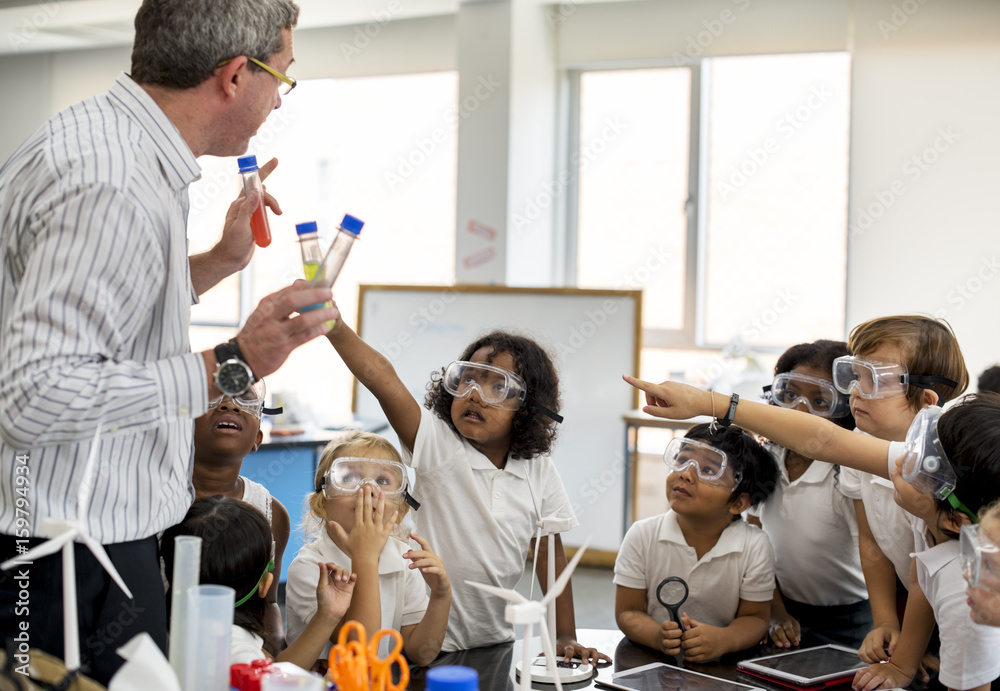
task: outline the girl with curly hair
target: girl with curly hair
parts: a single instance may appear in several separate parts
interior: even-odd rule
[[[559,474],[549,456],[559,417],[558,375],[547,352],[530,338],[497,330],[473,341],[455,361],[432,375],[423,409],[407,390],[391,363],[339,319],[327,337],[355,377],[376,397],[403,446],[403,460],[417,472],[415,490],[424,507],[414,518],[417,530],[434,545],[453,581],[452,603],[443,652],[468,649],[515,640],[512,626],[504,621],[504,601],[467,585],[466,581],[483,582],[513,590],[521,575],[539,520],[546,519],[547,528],[560,533],[578,525]],[[556,601],[557,652],[567,659],[575,656],[594,662],[607,657],[577,642],[571,588],[569,584]],[[544,585],[547,571],[547,546],[544,541],[536,550],[536,574]],[[555,574],[561,573],[567,563],[561,540],[555,535]]]

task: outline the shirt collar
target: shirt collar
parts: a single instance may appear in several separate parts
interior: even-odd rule
[[[526,460],[513,458],[508,452],[507,462],[501,472],[507,472],[523,480],[527,480]],[[484,454],[473,448],[473,453],[469,454],[470,458],[470,465],[473,470],[486,471],[500,471]]]
[[[701,559],[709,559],[742,550],[742,542],[737,530],[732,530],[738,521],[734,521],[723,530],[716,543]],[[661,524],[659,535],[659,541],[674,543],[689,547],[677,520],[677,514],[671,510],[668,510]],[[742,519],[739,523],[743,523]]]
[[[948,540],[922,551],[914,552],[912,556],[924,566],[929,575],[933,575],[960,557],[960,543],[956,540]]]
[[[194,155],[176,127],[146,91],[123,72],[116,79],[109,91],[112,103],[124,111],[129,118],[133,120],[148,133],[156,149],[156,154],[168,183],[174,191],[179,192],[200,177],[201,171]]]
[[[378,573],[381,575],[403,571],[405,567],[405,561],[402,557],[402,553],[408,550],[409,546],[390,536],[379,556],[378,567]],[[341,565],[349,563],[350,559],[336,544],[325,529],[320,528],[321,536],[318,550],[325,560]]]

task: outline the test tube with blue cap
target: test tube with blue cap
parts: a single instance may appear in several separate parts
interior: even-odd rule
[[[337,233],[319,268],[311,279],[313,286],[317,287],[332,288],[355,242],[358,238],[364,222],[346,213],[337,229]]]

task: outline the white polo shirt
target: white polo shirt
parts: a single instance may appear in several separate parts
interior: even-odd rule
[[[401,556],[411,548],[406,544],[390,537],[380,554],[378,566],[381,609],[381,628],[397,629],[419,623],[422,619],[429,603],[429,593],[420,572],[408,568],[409,562]],[[317,611],[316,589],[319,576],[318,563],[333,563],[348,570],[351,566],[351,560],[323,530],[318,539],[302,547],[289,567],[286,588],[286,637],[289,644],[299,637]],[[380,653],[387,653],[389,639],[384,637]],[[330,647],[329,643],[322,652],[322,657],[327,657]]]
[[[913,551],[913,536],[907,517],[907,512],[897,505],[892,497],[894,489],[891,481],[868,473],[848,468],[842,466],[840,480],[840,491],[851,499],[860,499],[864,506],[866,514],[874,539],[886,557],[892,561],[897,575],[904,587],[909,587],[909,574],[910,556]],[[895,459],[902,451],[903,442],[890,442],[889,458]]]
[[[636,522],[627,531],[616,560],[614,584],[646,591],[647,612],[655,621],[666,621],[671,615],[657,600],[656,591],[661,580],[672,575],[683,578],[689,586],[689,596],[679,609],[697,621],[720,627],[728,626],[735,618],[741,599],[756,602],[771,601],[775,587],[774,570],[774,555],[770,542],[763,531],[741,520],[734,521],[724,529],[715,545],[699,560],[693,547],[688,546],[677,520],[677,515],[669,509],[666,513]]]
[[[910,515],[909,520],[912,528],[916,551],[912,556],[916,561],[918,582],[933,610],[940,637],[940,666],[939,681],[946,687],[952,689],[970,689],[990,682],[1000,677],[1000,628],[982,625],[973,622],[965,591],[966,583],[962,575],[959,540],[952,540],[932,546],[924,521]]]
[[[467,585],[466,580],[513,589],[521,577],[538,520],[544,517],[557,532],[565,532],[578,525],[560,476],[548,455],[525,459],[509,458],[502,471],[434,413],[423,408],[412,454],[403,448],[403,461],[415,469],[414,497],[421,502],[421,509],[412,513],[417,534],[423,536],[442,559],[452,584],[452,600],[448,627],[442,650],[447,652],[473,648],[514,640],[513,627],[504,620],[505,601]]]
[[[776,560],[775,570],[777,581],[784,595],[795,601],[816,606],[848,605],[866,600],[868,596],[859,557],[857,520],[853,502],[839,490],[835,465],[814,461],[798,479],[790,483],[785,461],[787,449],[769,443],[768,448],[775,456],[780,473],[780,480],[775,490],[762,505],[749,509],[748,513],[758,517],[772,545]]]

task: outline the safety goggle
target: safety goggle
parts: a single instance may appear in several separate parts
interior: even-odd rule
[[[722,487],[733,488],[740,480],[740,476],[729,468],[727,453],[701,441],[680,437],[676,437],[669,442],[664,453],[664,462],[672,472],[681,472],[690,466],[694,466],[699,479],[706,483]]]
[[[956,381],[936,375],[911,375],[901,364],[876,362],[852,356],[842,356],[833,361],[833,384],[841,393],[850,394],[855,387],[863,398],[874,399],[906,395],[910,386],[926,389],[933,389],[933,384],[942,384],[954,388],[958,386]]]
[[[1000,547],[989,538],[982,530],[981,525],[962,525],[960,536],[960,555],[962,567],[969,585],[973,587],[984,587],[994,589],[1000,588]]]
[[[335,460],[329,469],[322,477],[316,490],[329,499],[356,494],[363,486],[371,486],[377,497],[380,493],[395,502],[406,501],[416,510],[420,506],[408,492],[409,483],[405,465],[397,461],[359,457],[342,457]]]
[[[277,415],[283,412],[283,407],[270,408],[265,407],[266,388],[263,379],[256,381],[246,394],[232,398],[221,396],[208,400],[208,411],[218,407],[225,400],[231,400],[236,407],[247,414],[260,419],[262,414]]]
[[[952,507],[966,513],[975,524],[977,518],[957,497],[954,492],[957,482],[955,471],[940,441],[937,430],[937,424],[943,412],[942,408],[934,405],[920,410],[909,427],[903,447],[903,460],[901,470],[902,479],[923,493],[939,499],[947,500]]]
[[[526,401],[557,422],[563,422],[563,417],[543,405],[528,394],[524,380],[517,374],[502,368],[483,363],[464,361],[456,361],[449,364],[445,370],[442,382],[446,391],[456,398],[463,399],[469,397],[475,390],[483,404],[501,409],[516,410]]]
[[[850,411],[848,398],[835,389],[832,381],[799,372],[788,372],[776,375],[772,384],[764,387],[765,398],[779,406],[789,408],[796,408],[801,404],[805,405],[810,413],[824,418],[838,418],[846,416]]]

